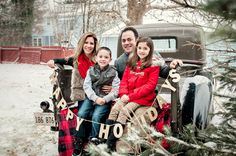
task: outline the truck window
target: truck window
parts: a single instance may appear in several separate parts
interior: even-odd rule
[[[164,38],[152,38],[154,45],[154,50],[160,52],[160,53],[171,52],[176,52],[177,50],[177,43],[176,38],[172,37],[168,37]]]

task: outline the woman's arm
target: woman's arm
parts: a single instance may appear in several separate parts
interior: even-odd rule
[[[47,62],[47,65],[52,68],[55,68],[55,64],[59,64],[63,66],[64,65],[68,65],[73,66],[73,57],[70,57],[66,58],[58,58],[50,60]]]

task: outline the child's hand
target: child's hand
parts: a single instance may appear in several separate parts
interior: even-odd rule
[[[105,99],[98,97],[95,102],[96,104],[100,105],[104,105],[105,103]]]
[[[121,101],[124,103],[128,103],[129,99],[130,98],[126,95],[124,95],[121,97]]]

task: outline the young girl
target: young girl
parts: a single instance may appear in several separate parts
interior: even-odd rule
[[[111,52],[109,48],[105,47],[101,47],[97,50],[96,57],[96,62],[97,62],[94,66],[90,67],[85,78],[83,88],[86,94],[86,98],[83,102],[79,110],[78,117],[85,119],[90,119],[92,113],[92,130],[90,134],[90,141],[96,144],[100,143],[99,142],[98,135],[100,128],[100,124],[98,124],[102,122],[102,119],[106,119],[109,114],[111,106],[112,101],[118,96],[118,91],[120,82],[116,68],[108,64],[111,62]],[[85,125],[86,121],[83,121],[78,131],[77,135],[83,143],[85,139],[85,131],[87,130]],[[108,93],[103,91],[101,87],[105,85],[112,85],[112,91]]]
[[[144,106],[151,106],[156,96],[155,91],[156,86],[158,82],[158,79],[160,70],[160,66],[158,66],[158,62],[153,61],[153,55],[154,47],[151,38],[145,38],[141,38],[137,40],[136,48],[132,57],[128,60],[126,68],[122,79],[120,84],[119,93],[120,98],[117,102],[113,107],[106,122],[108,124],[119,123],[125,125],[127,120],[130,115],[132,111],[134,112],[138,108]],[[114,150],[117,139],[114,135],[110,129],[110,134],[108,138],[107,143],[109,149]]]

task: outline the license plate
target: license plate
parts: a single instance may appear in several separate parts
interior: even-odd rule
[[[36,126],[37,125],[51,126],[55,126],[55,122],[54,113],[47,113],[35,112],[34,114]]]

